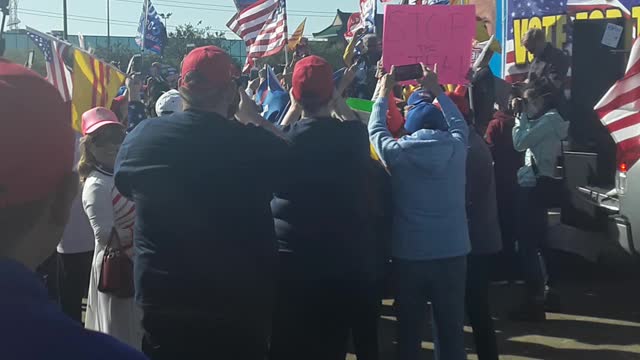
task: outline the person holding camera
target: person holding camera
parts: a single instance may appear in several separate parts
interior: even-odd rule
[[[258,115],[255,105],[237,84],[238,70],[227,53],[213,45],[195,49],[184,59],[180,89],[185,111],[142,122],[125,139],[116,162],[115,183],[122,195],[136,202],[135,277],[136,301],[142,307],[145,335],[143,351],[153,359],[209,358],[232,359],[263,359],[267,350],[276,282],[277,246],[270,203],[281,173],[278,167],[287,148],[287,142],[274,126]]]
[[[525,165],[516,173],[519,187],[517,214],[517,229],[518,250],[522,265],[527,289],[525,301],[519,309],[510,314],[511,319],[518,321],[541,321],[546,319],[544,304],[546,285],[541,247],[545,240],[547,227],[547,210],[560,194],[557,188],[556,168],[562,147],[562,140],[567,137],[569,125],[553,106],[554,102],[550,93],[543,92],[543,87],[533,87],[524,91],[524,97],[513,100],[512,105],[516,115],[516,123],[513,129],[513,143],[516,150],[525,153]]]
[[[389,105],[388,96],[395,85],[394,68],[380,79],[380,95],[374,105],[369,125],[370,140],[380,158],[386,165],[391,175],[394,210],[392,245],[392,254],[395,272],[399,359],[407,360],[420,359],[421,331],[425,321],[424,312],[427,301],[431,301],[433,317],[436,359],[459,360],[466,359],[463,328],[465,311],[465,288],[467,256],[471,249],[467,221],[465,195],[465,176],[469,128],[462,114],[450,98],[445,95],[439,83],[437,73],[423,66],[421,83],[423,91],[433,93],[440,104],[442,111],[426,100],[415,102],[408,111],[404,128],[408,135],[396,140],[387,129],[386,116]]]

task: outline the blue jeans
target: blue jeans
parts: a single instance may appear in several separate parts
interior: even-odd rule
[[[426,321],[426,316],[427,301],[431,302],[433,330],[435,349],[435,359],[440,360],[461,360],[466,359],[464,343],[465,290],[467,258],[459,257],[422,261],[415,261],[394,259],[396,291],[396,301],[395,305],[398,319],[398,348],[400,360],[412,360],[420,358],[422,336],[421,331]]]

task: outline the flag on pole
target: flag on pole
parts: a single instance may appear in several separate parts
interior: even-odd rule
[[[74,90],[72,104],[72,125],[75,130],[81,132],[81,117],[84,112],[98,106],[109,108],[120,87],[124,83],[126,76],[116,68],[79,49],[75,49],[73,55],[74,60],[73,75],[72,74]]]
[[[63,42],[52,36],[42,33],[27,27],[27,33],[30,39],[33,41],[44,56],[47,75],[46,79],[57,89],[65,102],[71,100],[72,96],[72,89],[71,72],[66,66],[64,62],[65,53],[72,47],[68,44]]]
[[[148,50],[157,54],[162,54],[164,47],[166,44],[167,35],[165,26],[153,5],[151,4],[151,0],[146,0],[144,4],[138,29],[138,34],[136,37],[136,43],[144,50]]]
[[[267,97],[269,92],[278,92],[276,91],[287,92],[282,86],[275,73],[271,66],[267,66],[267,71],[266,80],[262,82],[256,92],[256,102],[258,105],[262,105]]]
[[[251,67],[254,59],[271,56],[281,51],[287,42],[287,29],[286,6],[285,0],[259,0],[234,16],[227,25],[230,29],[244,40],[247,47],[247,62],[243,71],[248,71]]]
[[[364,23],[362,22],[362,18],[360,14],[361,13],[354,13],[348,18],[347,29],[345,33],[344,32],[344,37],[346,41],[350,42],[353,38],[357,32],[359,30],[363,28],[364,28]]]
[[[28,54],[27,59],[24,66],[27,68],[31,69],[33,65],[34,55],[35,57],[35,52],[34,50],[30,50]]]
[[[289,51],[294,51],[296,47],[300,42],[303,37],[306,21],[306,17],[300,25],[299,25],[291,36],[288,41],[288,47]]]
[[[640,41],[636,40],[633,45],[624,77],[615,83],[598,103],[594,109],[601,121],[616,143],[619,163],[625,162],[629,168],[640,158]]]
[[[87,50],[85,43],[85,39],[83,34],[82,33],[78,33],[78,37],[79,45],[80,49],[85,50]]]
[[[366,32],[375,33],[376,24],[375,19],[376,21],[376,14],[377,0],[360,0],[360,12],[361,20],[364,26],[368,30]]]
[[[251,5],[257,1],[258,0],[234,0],[237,10],[240,11]]]

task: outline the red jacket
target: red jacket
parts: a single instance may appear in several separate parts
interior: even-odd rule
[[[523,166],[524,160],[524,154],[516,151],[513,144],[512,131],[515,124],[515,118],[511,115],[499,111],[494,114],[494,119],[490,121],[485,134],[485,140],[490,147],[494,161],[494,168],[496,176],[497,188],[499,189],[503,186],[513,186],[517,185],[517,171]]]

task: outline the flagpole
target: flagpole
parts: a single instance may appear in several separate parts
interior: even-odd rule
[[[143,23],[143,27],[141,45],[141,58],[140,71],[142,71],[144,64],[145,42],[146,44],[146,33],[148,25],[149,0],[144,0],[145,13]]]
[[[111,41],[110,22],[110,0],[108,0],[106,1],[107,9],[107,47],[110,53],[111,49]]]
[[[373,33],[376,34],[377,34],[376,22],[377,18],[377,10],[378,4],[377,6],[378,1],[376,0],[374,0],[373,11]]]
[[[66,42],[68,39],[68,25],[67,6],[67,0],[63,0],[63,38]]]
[[[283,9],[285,13],[284,17],[285,23],[285,44],[284,48],[285,56],[285,70],[289,65],[288,42],[288,18],[287,13],[286,4],[285,0],[283,0],[284,5],[285,3],[284,9]]]

